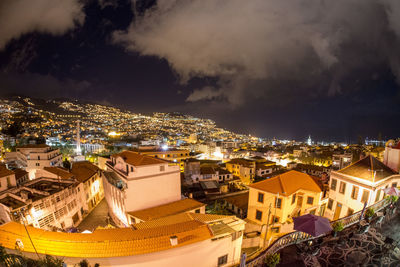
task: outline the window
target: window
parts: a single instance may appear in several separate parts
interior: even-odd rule
[[[40,163],[36,163],[36,166],[40,166]]]
[[[264,194],[262,193],[258,193],[258,202],[263,203],[264,201]]]
[[[132,165],[131,168],[131,172],[133,172],[134,171]]]
[[[313,205],[313,202],[314,198],[312,197],[307,197],[307,204]]]
[[[332,210],[333,204],[333,200],[331,199],[328,200],[328,204],[327,208],[330,210]]]
[[[262,219],[262,212],[258,210],[256,210],[256,220],[257,220],[261,221]]]
[[[381,190],[378,190],[376,194],[375,202],[379,201],[381,192]]]
[[[196,208],[195,213],[200,213],[200,209],[197,209]]]
[[[165,170],[165,166],[160,166],[160,171],[164,171]]]
[[[331,184],[331,190],[332,190],[336,191],[337,181],[336,179],[332,179]]]
[[[271,224],[278,223],[279,223],[279,219],[281,219],[277,216],[272,216],[271,220]]]
[[[351,194],[351,198],[353,199],[357,199],[358,197],[359,188],[357,186],[353,186],[352,192]]]
[[[310,214],[315,215],[316,211],[316,209],[312,209],[314,210],[310,210],[309,213]]]
[[[348,216],[352,215],[354,212],[354,210],[350,208],[348,208],[347,215]]]
[[[344,182],[340,182],[339,193],[344,194],[345,192],[346,187],[346,183]]]
[[[296,194],[293,194],[292,197],[292,204],[294,204],[296,200]]]
[[[227,254],[218,258],[218,266],[221,266],[227,263],[228,254],[227,256]]]
[[[368,202],[369,196],[369,191],[367,190],[363,190],[363,194],[362,197],[361,202],[366,203],[364,202]]]
[[[281,209],[282,201],[282,199],[280,198],[275,198],[275,208],[277,208]]]
[[[279,233],[280,229],[280,227],[272,227],[271,229],[271,233]]]
[[[392,187],[397,187],[397,183],[392,183]]]

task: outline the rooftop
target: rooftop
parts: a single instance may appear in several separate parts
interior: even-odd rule
[[[91,178],[93,176],[98,172],[99,168],[95,165],[87,161],[82,161],[84,162],[79,162],[73,163],[71,170],[71,173],[76,177],[74,178],[80,182],[84,182]]]
[[[187,245],[212,238],[212,233],[206,224],[193,220],[193,221],[178,223],[160,227],[156,227],[149,229],[141,229],[135,230],[131,228],[107,229],[96,230],[91,234],[68,233],[47,231],[29,226],[27,226],[30,235],[38,253],[57,256],[70,257],[95,258],[128,256],[155,252]],[[0,243],[7,248],[14,249],[17,239],[21,240],[24,247],[24,251],[33,253],[34,249],[25,230],[23,225],[14,222],[10,222],[0,226]],[[177,236],[178,240],[178,244],[174,246],[171,245],[170,236]]]
[[[74,175],[71,173],[66,169],[59,167],[44,167],[44,170],[48,172],[52,173],[58,176],[59,178],[64,179],[69,179],[73,178]]]
[[[247,193],[231,196],[224,198],[224,200],[243,210],[247,209],[248,206],[249,192],[245,192]]]
[[[157,158],[155,158],[150,156],[142,155],[136,152],[130,151],[123,151],[123,152],[116,154],[113,155],[113,157],[120,157],[127,163],[134,166],[140,166],[158,164],[166,163],[168,162]]]
[[[398,174],[396,172],[385,165],[373,156],[370,155],[342,169],[336,172],[355,177],[364,179],[369,181],[376,182],[392,175]]]
[[[4,177],[6,176],[13,175],[14,173],[14,172],[6,168],[7,167],[3,164],[0,164],[0,177]]]
[[[307,174],[292,170],[271,178],[249,185],[249,187],[268,192],[275,194],[279,193],[281,195],[288,196],[292,194],[301,189],[316,192],[321,192],[321,189],[313,177]]]
[[[128,212],[128,214],[132,216],[141,220],[146,221],[157,219],[185,212],[205,206],[206,205],[193,199],[188,198],[166,204],[150,208],[137,211]]]

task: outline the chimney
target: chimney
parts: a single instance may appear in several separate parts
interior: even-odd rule
[[[176,236],[171,236],[170,238],[170,242],[172,246],[176,246],[178,243],[178,237]]]

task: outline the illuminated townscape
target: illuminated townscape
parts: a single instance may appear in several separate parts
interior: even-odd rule
[[[164,0],[4,0],[0,5],[0,267],[153,267],[157,266],[230,267],[334,267],[349,266],[400,267],[400,123],[400,7],[397,0],[278,1],[272,0]]]

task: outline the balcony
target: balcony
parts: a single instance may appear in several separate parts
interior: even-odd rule
[[[376,220],[370,223],[370,227],[363,231],[359,223],[362,215],[360,211],[351,215],[330,223],[342,222],[344,226],[344,230],[340,233],[339,237],[334,237],[329,233],[316,237],[311,236],[303,232],[295,231],[282,236],[275,240],[271,245],[256,252],[249,256],[245,266],[262,266],[266,256],[276,253],[281,253],[281,263],[289,266],[300,262],[305,266],[344,266],[350,261],[349,256],[352,252],[357,253],[361,253],[364,255],[357,257],[364,261],[357,264],[366,264],[366,266],[381,266],[379,263],[385,262],[384,266],[397,266],[400,259],[400,254],[396,252],[395,248],[400,241],[400,220],[398,215],[394,215],[395,209],[389,208],[390,202],[386,199],[369,206],[376,211],[387,211],[383,221],[378,224]],[[309,243],[315,244],[310,246]],[[392,244],[388,244],[390,240]],[[305,250],[300,248],[308,248]]]

